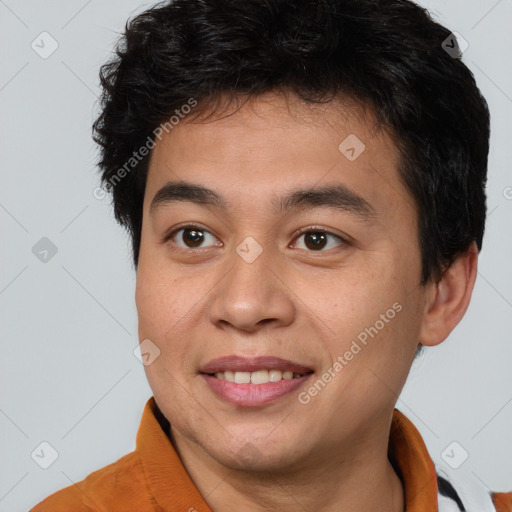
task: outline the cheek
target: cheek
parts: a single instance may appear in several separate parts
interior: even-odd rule
[[[168,322],[179,312],[173,311],[171,288],[167,286],[163,287],[162,281],[158,279],[158,273],[139,265],[137,275],[136,292],[135,296],[139,326],[139,336],[156,340],[161,339],[164,332],[171,327]]]
[[[179,289],[173,286],[173,281],[166,282],[159,273],[139,265],[136,290],[136,301],[138,317],[138,332],[140,341],[148,339],[158,347],[158,357],[150,364],[143,366],[150,386],[159,403],[166,404],[176,404],[176,408],[184,407],[182,392],[183,388],[189,387],[189,380],[193,375],[189,352],[190,352],[189,335],[191,327],[187,312],[190,308],[182,299]],[[165,411],[173,417],[177,414],[173,409]]]
[[[193,300],[193,290],[187,288],[186,283],[179,279],[179,270],[174,270],[160,258],[141,247],[137,274],[135,298],[138,316],[140,335],[151,338],[152,336],[163,341],[167,338],[167,334],[186,314],[187,310],[193,306],[188,304]]]
[[[394,371],[399,373],[398,380],[402,380],[402,373],[398,367],[406,367],[415,350],[419,328],[416,308],[413,304],[413,294],[409,295],[408,289],[397,265],[392,273],[392,262],[388,262],[384,265],[375,262],[356,273],[347,272],[345,276],[339,278],[336,285],[310,287],[309,291],[314,307],[314,321],[323,331],[327,332],[327,349],[333,362],[342,356],[348,367],[355,368],[368,367],[375,368],[375,372],[386,377],[392,373],[392,367],[397,364]]]
[[[186,378],[195,374],[195,368],[193,359],[196,355],[193,333],[197,330],[197,326],[200,322],[201,308],[201,298],[205,298],[205,289],[200,285],[201,277],[192,278],[187,276],[176,277],[180,271],[167,268],[159,269],[158,265],[147,264],[147,261],[140,261],[138,269],[136,287],[136,302],[138,318],[139,340],[149,339],[156,344],[160,351],[160,355],[154,364],[145,367],[148,378],[159,375],[165,380],[169,378],[165,370],[169,371],[179,379]]]
[[[340,272],[334,279],[331,275],[326,282],[305,282],[300,289],[307,290],[308,301],[317,319],[322,321],[328,329],[329,334],[336,339],[347,340],[354,337],[366,328],[374,324],[402,295],[399,288],[390,281],[386,281],[384,273],[375,272],[375,264],[373,269],[349,269],[345,272]]]

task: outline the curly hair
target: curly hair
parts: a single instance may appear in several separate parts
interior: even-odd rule
[[[399,175],[417,205],[422,267],[421,284],[440,280],[445,270],[475,241],[480,252],[485,225],[487,165],[490,129],[489,110],[471,72],[462,61],[456,38],[448,29],[435,21],[427,10],[408,0],[172,0],[159,3],[128,21],[111,60],[101,67],[101,111],[93,126],[93,138],[100,146],[102,182],[112,194],[115,217],[129,232],[132,238],[133,260],[137,268],[142,223],[142,207],[150,153],[138,158],[134,170],[126,168],[126,162],[133,158],[134,151],[153,141],[159,125],[193,99],[197,114],[212,107],[220,95],[254,97],[269,91],[293,92],[306,102],[328,103],[337,98],[353,99],[369,107],[395,143],[400,155]]]

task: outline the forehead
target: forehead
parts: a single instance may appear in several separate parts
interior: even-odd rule
[[[231,104],[209,116],[203,113],[181,121],[158,141],[151,155],[146,193],[150,200],[167,181],[184,181],[201,184],[220,193],[232,203],[243,196],[245,205],[262,206],[261,200],[265,199],[270,207],[278,200],[279,192],[338,183],[356,191],[377,209],[400,207],[404,201],[413,208],[413,201],[403,185],[398,173],[399,153],[388,134],[379,128],[371,111],[352,101],[335,101],[325,104],[308,104],[293,96],[286,97],[276,93],[269,93],[249,100],[240,107]]]

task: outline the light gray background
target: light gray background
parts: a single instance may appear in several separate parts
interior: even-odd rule
[[[108,199],[98,200],[92,194],[98,183],[95,148],[90,136],[97,105],[99,67],[108,57],[127,18],[154,4],[135,0],[48,0],[0,0],[0,105],[1,110],[0,267],[1,354],[0,447],[0,511],[24,511],[54,491],[79,480],[132,450],[143,406],[151,394],[142,366],[132,353],[138,342],[133,278],[128,238],[114,221]],[[423,2],[443,24],[462,35],[469,44],[464,56],[491,108],[492,134],[489,171],[487,228],[474,296],[465,318],[445,343],[429,350],[415,365],[397,405],[418,427],[436,464],[452,476],[466,471],[493,490],[512,490],[512,337],[509,332],[512,309],[512,275],[509,268],[512,251],[512,189],[510,125],[512,114],[512,0],[437,0]],[[470,456],[458,470],[451,469],[440,454],[455,440]],[[58,459],[45,471],[30,456],[44,440],[58,452]],[[44,60],[30,46],[44,30],[58,42],[57,50]],[[59,251],[45,263],[34,255],[31,248],[43,237],[48,237]],[[456,446],[455,457],[463,454]]]

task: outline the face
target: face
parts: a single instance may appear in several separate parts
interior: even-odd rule
[[[362,443],[386,442],[392,410],[412,364],[418,341],[425,296],[420,284],[421,264],[415,203],[398,177],[398,152],[386,134],[375,129],[372,116],[348,104],[310,105],[276,94],[266,94],[250,101],[232,115],[208,121],[184,119],[157,143],[151,157],[145,194],[136,293],[140,341],[149,339],[161,352],[145,369],[158,406],[170,421],[174,438],[198,448],[212,461],[223,466],[277,471],[290,467],[306,466],[335,453],[356,456]]]

